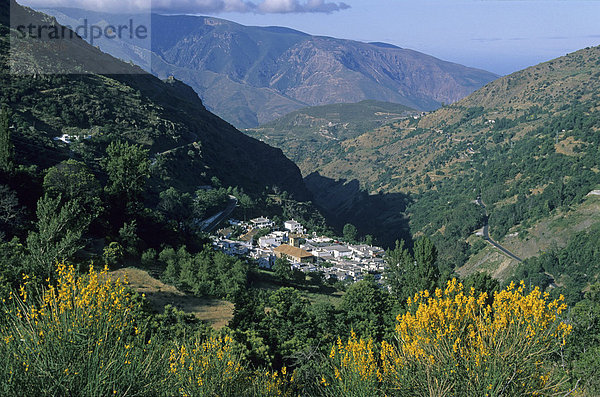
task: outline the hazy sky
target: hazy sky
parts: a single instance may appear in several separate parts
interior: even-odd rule
[[[90,7],[117,12],[143,8],[151,3],[153,9],[176,13],[182,12],[216,16],[248,25],[274,25],[290,27],[313,34],[368,41],[386,42],[432,55],[442,59],[488,70],[500,74],[506,74],[565,54],[589,46],[600,45],[600,0],[384,0],[124,0],[17,0],[35,7],[72,6],[82,8]]]
[[[351,8],[328,14],[256,14],[222,13],[219,17],[250,25],[282,25],[311,33],[367,41],[381,41],[416,50],[447,60],[485,69],[500,74],[507,74],[588,46],[600,45],[600,1],[554,0],[497,0],[345,0]]]

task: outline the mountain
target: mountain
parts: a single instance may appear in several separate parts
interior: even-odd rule
[[[14,130],[12,137],[18,162],[24,165],[34,165],[44,169],[70,157],[78,158],[97,168],[98,159],[102,158],[109,143],[118,140],[141,144],[151,152],[154,172],[161,182],[191,192],[200,186],[210,184],[212,178],[217,177],[226,186],[239,186],[250,192],[264,192],[265,187],[277,187],[292,194],[298,199],[305,199],[309,197],[298,168],[277,149],[273,148],[242,133],[206,109],[196,93],[188,86],[172,78],[162,81],[139,68],[116,59],[91,46],[79,38],[56,40],[19,39],[19,30],[11,30],[13,40],[10,44],[7,29],[9,9],[6,3],[2,10],[2,69],[0,76],[2,106],[10,108]],[[12,19],[26,26],[58,26],[54,18],[20,6],[11,0]],[[64,134],[71,136],[71,144],[56,139]]]
[[[345,140],[354,138],[385,124],[407,118],[420,112],[399,104],[368,100],[350,104],[335,104],[304,108],[253,129],[246,129],[244,132],[273,146],[282,148],[287,156],[297,164],[305,176],[319,170],[321,165],[326,164],[334,158],[343,148],[339,145]]]
[[[590,231],[600,220],[583,209],[593,197],[585,198],[589,192],[600,187],[600,157],[598,152],[600,133],[600,46],[581,50],[498,79],[458,102],[428,114],[394,122],[337,142],[340,151],[330,152],[325,160],[319,154],[305,159],[299,164],[317,164],[318,172],[306,176],[305,180],[317,203],[327,211],[334,212],[341,207],[351,221],[356,224],[373,222],[372,213],[365,217],[360,213],[368,199],[386,203],[378,215],[386,219],[402,210],[412,236],[432,235],[440,251],[439,262],[445,268],[461,268],[464,274],[484,269],[504,280],[520,268],[518,262],[501,254],[471,233],[488,222],[491,236],[524,259],[537,257],[543,252],[557,251],[555,258],[561,257],[560,250],[572,243],[569,237]],[[546,266],[542,272],[552,275],[559,286],[567,276],[578,281],[575,290],[579,291],[600,274],[600,270],[575,273]],[[389,240],[408,234],[399,220],[394,227],[381,227],[376,236]],[[301,142],[296,134],[290,143],[271,141],[293,157],[295,147],[311,147],[309,138]],[[486,206],[487,213],[474,201],[479,195]],[[592,262],[579,268],[597,269]],[[588,241],[586,235],[577,238]]]
[[[193,87],[208,108],[238,127],[255,127],[303,107],[345,102],[350,103],[368,99],[399,103],[415,109],[428,110],[438,108],[441,104],[455,102],[496,78],[494,74],[448,62],[414,51],[380,43],[368,43],[317,36],[281,27],[251,27],[216,18],[195,16],[166,16],[152,14],[151,19],[152,40],[151,48],[139,48],[134,42],[120,42],[108,39],[99,39],[94,43],[109,53],[129,61],[140,62],[140,55],[151,51],[151,62],[142,62],[142,66],[163,79],[172,75]],[[145,20],[147,16],[120,16],[70,9],[49,9],[44,11],[56,16],[59,22],[76,26],[85,18],[102,26],[131,18]]]
[[[379,175],[377,183],[383,191],[411,190],[418,193],[408,209],[412,232],[434,235],[442,253],[441,259],[451,266],[461,266],[470,258],[468,265],[472,270],[484,270],[503,278],[527,278],[546,286],[554,282],[578,294],[600,276],[600,270],[593,259],[593,249],[585,251],[583,247],[599,245],[597,234],[592,231],[600,225],[598,216],[589,216],[585,208],[591,205],[588,193],[600,187],[600,158],[598,150],[600,142],[600,70],[600,46],[584,49],[499,79],[459,102],[416,120],[396,124],[393,128],[381,129],[344,143],[350,154],[340,162],[362,160],[376,150],[389,151],[380,164],[391,171],[392,178]],[[487,218],[492,238],[509,247],[523,259],[532,258],[519,265],[515,260],[487,261],[477,254],[486,245],[470,237],[471,232],[485,223]],[[473,201],[478,195],[487,207],[488,217]],[[358,177],[364,181],[369,174],[368,163],[361,161],[366,167]]]

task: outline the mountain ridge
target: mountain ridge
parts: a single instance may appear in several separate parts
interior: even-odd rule
[[[228,186],[238,186],[250,192],[262,192],[268,186],[287,191],[299,199],[309,199],[310,195],[304,186],[299,169],[278,150],[247,136],[206,109],[197,94],[192,88],[173,78],[162,81],[137,67],[120,61],[90,45],[80,38],[44,42],[25,39],[21,53],[13,51],[11,59],[13,70],[8,69],[8,52],[9,48],[8,35],[2,35],[3,54],[2,71],[2,103],[11,109],[15,125],[16,150],[21,161],[46,168],[70,157],[80,158],[93,165],[111,141],[118,140],[140,144],[149,150],[163,179],[170,181],[170,186],[190,192],[200,186],[210,184],[213,176]],[[11,0],[11,11],[24,21],[39,24],[56,24],[53,18],[19,5]],[[56,139],[65,133],[72,136],[91,136],[81,142],[66,144]],[[106,67],[107,74],[87,73],[97,62]],[[22,69],[23,75],[16,79],[11,75],[15,67]],[[78,65],[81,74],[72,74],[71,65]],[[8,9],[3,10],[3,22],[8,23]],[[53,153],[53,156],[40,156],[40,153]],[[61,74],[61,67],[66,67],[67,74]]]
[[[356,102],[367,99],[399,103],[413,108],[432,110],[444,103],[452,103],[499,76],[491,73],[440,60],[419,52],[381,43],[373,44],[321,36],[314,36],[288,28],[246,26],[218,18],[197,16],[168,16],[152,14],[152,60],[151,71],[162,79],[172,75],[192,86],[200,95],[207,107],[238,127],[254,127],[303,107],[340,102]],[[63,22],[71,17],[71,23],[83,13],[66,9],[44,9]],[[99,39],[98,44],[109,53],[131,54],[133,49],[109,47]],[[87,13],[88,18],[106,20],[108,15]]]

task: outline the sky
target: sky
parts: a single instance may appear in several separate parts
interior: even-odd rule
[[[152,10],[167,13],[183,13],[215,16],[247,25],[270,26],[285,26],[312,34],[364,41],[386,42],[425,53],[443,59],[505,75],[532,65],[558,57],[585,47],[600,45],[600,0],[355,0],[334,1],[326,0],[152,0],[67,0],[22,0],[21,3],[35,7],[71,6],[121,12],[125,6],[128,11],[144,8],[151,4]]]

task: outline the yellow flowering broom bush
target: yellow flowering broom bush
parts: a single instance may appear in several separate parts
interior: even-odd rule
[[[72,265],[61,263],[57,265],[57,285],[49,285],[39,294],[30,294],[27,275],[19,292],[12,294],[4,304],[4,322],[0,330],[0,360],[5,370],[0,373],[0,390],[5,395],[53,396],[58,395],[105,396],[111,395],[128,396],[169,396],[178,395],[201,396],[274,396],[286,394],[292,381],[285,368],[280,372],[250,370],[244,364],[241,353],[229,336],[214,336],[202,341],[155,341],[146,333],[143,321],[148,315],[142,312],[141,301],[133,296],[125,280],[112,280],[106,268],[98,272],[92,266],[87,274],[79,276]]]
[[[173,377],[174,387],[178,394],[184,396],[274,396],[283,395],[290,381],[286,369],[282,369],[281,373],[266,371],[252,371],[245,366],[242,360],[242,355],[235,343],[229,336],[214,336],[202,341],[197,339],[192,342],[178,343],[171,349],[169,360],[170,373]]]
[[[343,341],[339,337],[337,343],[333,346],[329,355],[330,363],[329,373],[323,375],[320,381],[323,394],[327,396],[370,396],[375,395],[378,389],[381,376],[375,353],[373,341],[369,340],[358,339],[353,331],[350,337],[346,343],[341,342]]]
[[[57,266],[57,283],[31,296],[25,275],[22,289],[4,303],[4,321],[0,328],[0,360],[4,369],[0,374],[0,390],[5,395],[120,395],[257,396],[298,395],[293,373],[251,369],[246,364],[241,348],[228,336],[210,336],[203,340],[153,341],[143,327],[141,304],[131,293],[124,280],[112,280],[106,268],[98,272],[92,266],[86,275],[78,275],[72,266],[62,263]],[[537,289],[527,292],[523,283],[494,294],[491,304],[487,295],[464,290],[461,284],[452,279],[444,290],[420,292],[408,301],[410,311],[397,317],[396,340],[377,345],[370,340],[359,339],[353,332],[345,344],[340,338],[331,350],[325,370],[319,378],[320,394],[327,396],[366,396],[389,395],[421,396],[464,395],[490,396],[511,395],[555,395],[566,391],[562,370],[552,364],[552,356],[561,350],[572,328],[560,320],[566,306],[562,298],[551,301]]]
[[[527,294],[523,282],[518,286],[513,285],[493,295],[493,303],[489,304],[487,294],[476,294],[474,290],[466,292],[457,280],[451,280],[444,290],[438,289],[432,294],[424,290],[408,301],[409,311],[397,317],[396,340],[392,342],[383,342],[376,348],[372,341],[359,339],[353,334],[345,345],[340,339],[332,348],[329,358],[331,373],[321,379],[323,395],[365,396],[388,395],[421,396],[445,396],[556,395],[565,392],[566,381],[560,368],[552,367],[552,356],[562,348],[566,337],[571,331],[571,326],[561,321],[560,317],[566,308],[563,297],[549,302],[549,294],[542,294],[537,288]]]
[[[551,356],[562,348],[572,327],[560,321],[560,315],[566,308],[562,298],[548,302],[548,294],[542,294],[537,288],[527,294],[523,283],[517,286],[512,284],[504,290],[494,294],[492,305],[487,303],[488,297],[486,293],[476,295],[474,290],[466,292],[458,281],[452,279],[444,290],[438,289],[431,296],[427,290],[419,293],[408,301],[411,311],[397,317],[396,334],[398,340],[394,344],[383,343],[381,350],[382,377],[388,391],[408,395],[552,395],[563,390],[565,381],[560,375],[560,370],[549,365]]]
[[[57,286],[50,285],[36,297],[30,296],[25,285],[21,289],[19,294],[13,294],[5,306],[5,316],[8,320],[1,329],[0,358],[4,367],[1,383],[7,395],[143,395],[149,389],[160,389],[159,383],[164,383],[164,376],[156,376],[161,369],[157,350],[145,338],[136,317],[140,312],[140,304],[132,296],[123,280],[111,280],[107,268],[97,272],[92,266],[86,275],[78,276],[73,266],[61,263],[57,267]]]

